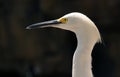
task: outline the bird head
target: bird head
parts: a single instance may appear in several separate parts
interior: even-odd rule
[[[74,13],[70,13],[65,15],[58,19],[47,21],[33,24],[28,26],[26,29],[30,29],[41,28],[50,27],[54,27],[63,29],[72,31],[73,32],[81,34],[83,36],[91,36],[91,37],[95,36],[96,40],[97,41],[101,41],[100,34],[97,28],[93,22],[86,16],[83,14],[76,12],[72,12]]]

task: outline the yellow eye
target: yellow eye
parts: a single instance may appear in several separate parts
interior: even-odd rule
[[[62,23],[65,23],[69,20],[66,18],[61,18],[57,20]]]

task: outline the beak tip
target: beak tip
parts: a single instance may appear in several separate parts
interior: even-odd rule
[[[28,26],[25,28],[30,30],[31,28]]]

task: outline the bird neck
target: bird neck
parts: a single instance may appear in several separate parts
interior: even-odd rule
[[[93,77],[91,67],[91,62],[92,58],[91,57],[91,53],[95,43],[87,40],[83,38],[85,38],[86,37],[81,37],[77,36],[78,42],[77,48],[73,56],[73,60],[72,73],[72,77]],[[82,39],[79,39],[80,38]]]

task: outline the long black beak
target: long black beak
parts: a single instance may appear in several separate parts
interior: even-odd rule
[[[59,23],[62,23],[57,20],[50,20],[52,21],[47,21],[39,23],[37,23],[27,26],[26,29],[32,29],[39,28],[48,27],[52,25],[61,24]]]

